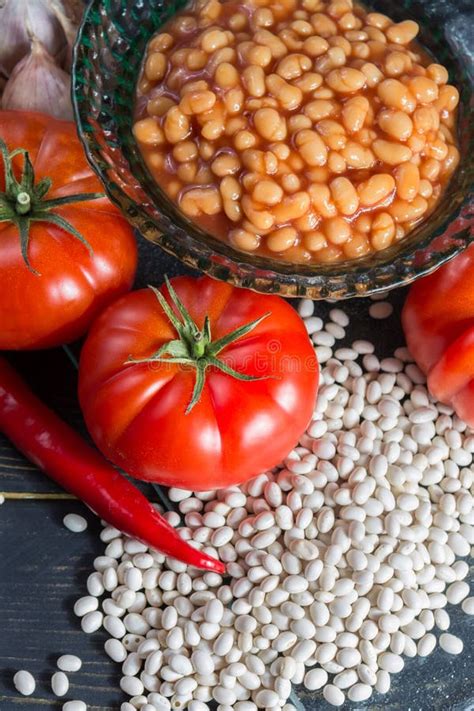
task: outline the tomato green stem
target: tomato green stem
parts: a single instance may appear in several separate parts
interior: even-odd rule
[[[34,274],[39,274],[31,266],[28,260],[28,253],[31,225],[35,222],[47,222],[55,225],[80,241],[91,252],[91,247],[85,238],[64,217],[52,211],[57,207],[78,202],[93,200],[105,197],[105,193],[84,193],[53,199],[44,199],[52,186],[51,180],[46,177],[35,183],[35,173],[28,152],[21,148],[17,148],[10,153],[5,143],[0,138],[0,154],[3,160],[5,181],[5,191],[0,193],[0,222],[10,222],[16,226],[19,235],[21,251],[26,265]],[[20,154],[23,158],[23,169],[20,180],[16,178],[13,166],[13,159]]]
[[[25,192],[20,192],[17,196],[16,200],[16,204],[15,208],[17,213],[20,215],[24,215],[30,211],[31,205],[31,199],[29,194]]]
[[[165,276],[166,285],[172,302],[178,314],[172,308],[159,290],[154,287],[150,286],[164,312],[177,333],[178,338],[167,342],[149,357],[137,359],[130,356],[127,362],[135,364],[149,362],[161,362],[173,364],[183,364],[195,368],[196,378],[191,400],[186,410],[187,415],[199,401],[204,387],[207,368],[213,367],[236,379],[243,381],[252,381],[264,379],[269,376],[260,377],[248,375],[235,370],[224,361],[216,357],[225,347],[243,337],[255,329],[263,320],[269,316],[269,312],[257,319],[240,327],[219,339],[213,342],[211,338],[210,319],[206,316],[202,330],[198,327],[191,315],[175,291],[167,276]]]

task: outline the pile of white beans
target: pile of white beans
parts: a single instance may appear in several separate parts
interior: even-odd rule
[[[168,494],[182,513],[169,512],[165,515],[189,542],[226,562],[229,578],[192,569],[106,527],[101,531],[106,553],[97,558],[87,584],[89,594],[76,602],[75,610],[86,633],[104,627],[110,636],[104,646],[109,657],[122,664],[121,689],[130,697],[120,711],[207,710],[209,702],[216,702],[219,711],[293,710],[290,697],[294,683],[311,691],[320,690],[328,703],[339,707],[347,699],[356,703],[389,691],[391,675],[401,672],[408,657],[428,656],[438,643],[449,654],[461,653],[463,641],[448,632],[451,620],[446,605],[461,605],[466,614],[474,614],[474,598],[469,596],[467,557],[474,542],[473,473],[474,433],[447,407],[430,399],[423,376],[404,347],[380,361],[369,341],[355,341],[351,347],[338,347],[336,341],[345,337],[349,319],[341,309],[333,309],[326,325],[314,313],[314,303],[304,300],[299,307],[321,362],[321,384],[312,421],[298,444],[279,468],[262,474],[240,487],[202,493],[171,489]]]

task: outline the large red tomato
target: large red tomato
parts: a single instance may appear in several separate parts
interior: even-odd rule
[[[182,488],[205,490],[239,483],[277,464],[294,446],[310,420],[318,385],[318,364],[303,323],[293,308],[280,297],[264,296],[204,277],[199,279],[179,277],[171,282],[171,291],[146,289],[130,293],[109,307],[93,325],[82,351],[79,372],[79,397],[88,428],[96,444],[109,459],[136,477]],[[184,309],[172,297],[173,287]]]
[[[132,229],[118,211],[103,194],[103,187],[87,163],[73,123],[60,121],[41,114],[12,111],[0,112],[0,266],[0,349],[28,349],[50,347],[76,339],[86,331],[92,320],[102,308],[131,287],[136,269],[137,253]],[[102,194],[99,199],[91,199],[90,194]],[[32,171],[24,153],[28,151]],[[10,164],[13,171],[8,175]]]
[[[452,406],[461,419],[474,428],[474,245],[471,245],[466,251],[432,274],[418,281],[412,286],[403,310],[402,319],[407,344],[418,365],[427,376],[429,390],[437,399]]]

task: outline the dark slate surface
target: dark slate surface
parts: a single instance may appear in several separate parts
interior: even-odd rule
[[[119,689],[120,670],[103,652],[104,633],[84,634],[72,612],[74,600],[86,593],[85,581],[91,571],[94,557],[104,550],[98,537],[99,523],[83,505],[75,500],[6,500],[0,508],[0,711],[8,711],[60,709],[64,701],[53,697],[49,684],[56,658],[62,653],[76,653],[83,659],[82,671],[70,675],[71,688],[67,698],[84,699],[92,711],[116,711],[124,699]],[[390,693],[383,697],[377,694],[366,704],[345,704],[343,711],[361,709],[400,711],[469,711],[474,709],[474,680],[472,646],[474,627],[473,620],[457,610],[453,617],[452,629],[464,639],[466,650],[458,657],[451,657],[438,649],[427,659],[408,660],[405,670],[394,679]],[[68,421],[84,431],[75,395],[76,374],[73,365],[61,349],[38,354],[13,354],[11,359],[30,381],[38,393]],[[353,300],[343,305],[352,318],[349,339],[369,337],[377,343],[379,355],[389,355],[403,340],[398,316],[406,293],[402,290],[391,294],[390,299],[395,307],[395,314],[388,320],[376,322],[368,317],[369,300]],[[0,491],[48,494],[57,494],[60,490],[32,466],[0,436]],[[140,240],[140,266],[137,286],[161,282],[164,273],[171,275],[186,272],[176,261]],[[20,668],[30,669],[38,680],[35,695],[28,698],[19,697],[12,684],[13,673]],[[89,520],[87,533],[73,534],[62,526],[62,517],[69,512],[80,512]],[[329,711],[330,707],[322,700],[321,695],[302,694],[298,709]],[[331,306],[320,303],[316,312],[324,315]]]

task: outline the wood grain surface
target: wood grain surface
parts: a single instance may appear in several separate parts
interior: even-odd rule
[[[63,495],[60,489],[30,464],[0,435],[0,492],[16,495],[0,506],[0,711],[60,709],[66,699],[83,699],[91,711],[117,711],[125,698],[119,689],[120,669],[104,654],[103,645],[106,635],[102,630],[90,636],[83,633],[72,610],[75,600],[86,593],[86,580],[93,568],[94,557],[104,551],[99,539],[100,523],[80,502],[55,498]],[[453,616],[453,629],[465,640],[465,651],[458,657],[450,657],[437,649],[429,659],[408,660],[405,670],[394,678],[391,692],[385,698],[377,695],[369,702],[361,705],[347,704],[342,708],[400,711],[467,711],[474,708],[474,679],[472,655],[473,620],[457,612]],[[65,419],[85,434],[76,397],[76,373],[72,364],[62,349],[40,353],[11,354],[10,359],[26,377],[39,395]],[[395,307],[394,317],[378,323],[367,317],[370,300],[349,301],[343,308],[351,315],[350,339],[369,337],[377,343],[379,355],[388,355],[403,342],[398,315],[406,293],[402,289],[389,296]],[[161,282],[164,273],[171,275],[186,272],[178,263],[141,240],[138,286]],[[78,654],[84,662],[81,671],[70,675],[71,688],[64,700],[55,699],[49,686],[57,657],[65,653]],[[31,670],[38,682],[33,697],[20,697],[12,685],[13,674],[20,668]],[[82,513],[90,523],[87,532],[74,534],[63,527],[62,518],[68,512]],[[301,694],[302,704],[307,711],[330,709],[318,694]],[[323,316],[332,305],[320,304],[317,309]],[[151,498],[155,498],[151,487],[144,487]]]

